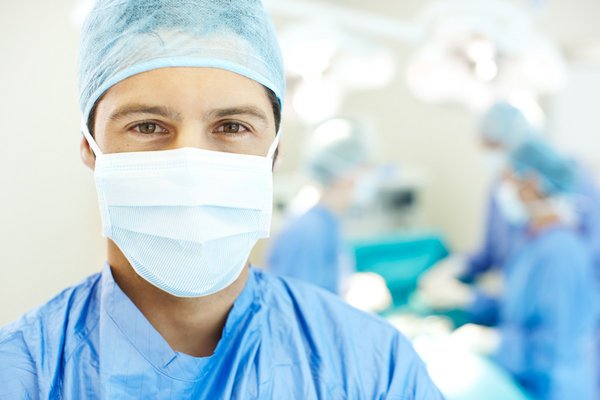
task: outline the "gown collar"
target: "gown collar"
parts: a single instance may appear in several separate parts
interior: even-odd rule
[[[160,334],[151,324],[120,288],[114,279],[109,265],[105,262],[101,277],[102,283],[101,306],[117,328],[122,334],[121,338],[129,342],[154,368],[171,377],[178,379],[193,381],[201,379],[210,369],[210,365],[212,360],[221,358],[222,354],[228,348],[227,344],[233,332],[240,329],[239,324],[244,316],[257,300],[257,294],[255,290],[255,270],[251,268],[244,288],[234,303],[226,321],[221,338],[212,356],[204,357],[195,357],[182,353],[174,351]]]

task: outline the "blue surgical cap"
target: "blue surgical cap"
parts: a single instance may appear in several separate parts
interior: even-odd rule
[[[481,120],[479,129],[481,134],[484,139],[501,145],[509,151],[517,147],[524,141],[533,136],[537,133],[535,129],[519,109],[506,102],[498,102],[486,111]]]
[[[245,76],[271,89],[277,96],[281,106],[285,90],[285,79],[281,54],[273,25],[260,0],[98,0],[85,22],[82,30],[79,61],[80,104],[85,122],[96,102],[111,86],[135,74],[164,67],[207,67],[220,68]]]
[[[522,144],[510,154],[510,164],[515,173],[520,177],[534,176],[540,180],[541,188],[548,196],[573,191],[576,181],[576,173],[575,166],[572,160],[559,153],[548,144],[539,140],[528,140]]]
[[[317,126],[313,131],[306,150],[306,166],[309,176],[324,186],[328,186],[336,181],[349,175],[368,162],[369,156],[368,146],[364,133],[364,127],[356,121],[343,118],[335,118],[326,121]]]

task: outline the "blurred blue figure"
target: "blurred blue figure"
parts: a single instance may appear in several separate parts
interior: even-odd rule
[[[286,276],[301,279],[319,286],[334,293],[338,293],[344,269],[343,262],[342,235],[340,229],[340,217],[351,205],[367,202],[373,193],[372,176],[368,171],[367,166],[369,155],[360,126],[354,121],[339,118],[326,121],[315,129],[309,142],[306,153],[306,166],[308,174],[321,188],[320,202],[306,212],[291,219],[274,240],[268,255],[267,264],[272,272]]]
[[[509,222],[500,211],[498,203],[498,194],[499,186],[496,182],[489,197],[485,230],[485,234],[482,247],[468,258],[462,279],[466,281],[471,281],[479,274],[495,267],[502,267],[505,263],[507,255],[523,240],[524,234],[523,228]],[[511,152],[526,140],[540,135],[519,109],[507,103],[501,102],[491,107],[484,115],[481,121],[480,132],[485,147],[489,149],[488,158],[499,176],[507,152]],[[600,282],[600,191],[592,178],[586,170],[579,165],[575,165],[575,171],[574,196],[572,201],[576,209],[579,229],[592,251],[592,256]]]
[[[516,148],[524,141],[536,134],[532,126],[517,108],[507,103],[501,102],[494,105],[485,113],[481,120],[479,129],[484,146],[488,149],[488,163],[493,169],[494,174],[499,175],[506,164],[506,153]],[[507,256],[514,247],[523,237],[524,232],[520,227],[510,223],[500,211],[497,200],[498,180],[491,191],[488,202],[484,241],[481,248],[468,258],[466,268],[462,277],[465,281],[472,281],[477,275],[495,267],[500,267],[504,265]]]
[[[504,268],[505,290],[498,303],[479,294],[476,298],[479,313],[495,313],[494,306],[498,306],[500,343],[496,358],[535,399],[595,399],[596,358],[594,352],[596,323],[598,316],[597,289],[591,251],[577,230],[575,209],[568,197],[577,184],[574,165],[541,141],[532,140],[524,143],[511,154],[509,163],[512,173],[500,183],[498,198],[499,210],[507,221],[525,231],[524,239],[507,257]]]
[[[517,148],[525,141],[539,135],[520,110],[506,102],[498,102],[486,111],[479,122],[479,130],[482,142],[487,152],[486,156],[488,165],[492,170],[495,180],[488,200],[484,239],[481,248],[471,256],[455,255],[443,260],[433,267],[421,280],[420,284],[429,306],[435,309],[459,309],[468,311],[468,319],[472,322],[485,325],[493,325],[497,323],[497,314],[490,312],[483,312],[478,309],[497,310],[495,306],[485,304],[487,297],[483,297],[474,302],[473,297],[477,292],[465,284],[471,284],[481,275],[491,270],[496,273],[505,265],[507,256],[524,240],[526,232],[524,226],[510,222],[500,210],[498,201],[501,178],[507,167],[507,154]]]
[[[275,240],[268,257],[267,263],[271,272],[300,279],[314,284],[334,293],[338,293],[338,286],[341,274],[340,260],[342,249],[340,228],[338,218],[325,206],[317,204],[304,214],[295,218],[287,224]]]

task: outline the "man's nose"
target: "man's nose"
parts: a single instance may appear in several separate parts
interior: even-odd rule
[[[181,127],[178,132],[177,138],[173,144],[175,148],[191,147],[209,150],[211,150],[211,142],[208,137],[206,133],[206,127],[200,124],[188,124],[188,125]]]

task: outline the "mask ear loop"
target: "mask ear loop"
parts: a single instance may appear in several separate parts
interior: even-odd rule
[[[279,144],[280,137],[281,133],[280,132],[282,131],[278,131],[274,140],[270,147],[268,152],[267,154],[267,158],[273,159],[275,152]]]
[[[87,124],[82,119],[81,124],[81,129],[82,133],[86,139],[92,150],[96,156],[97,157],[102,156],[103,154],[99,147],[90,133]]]

